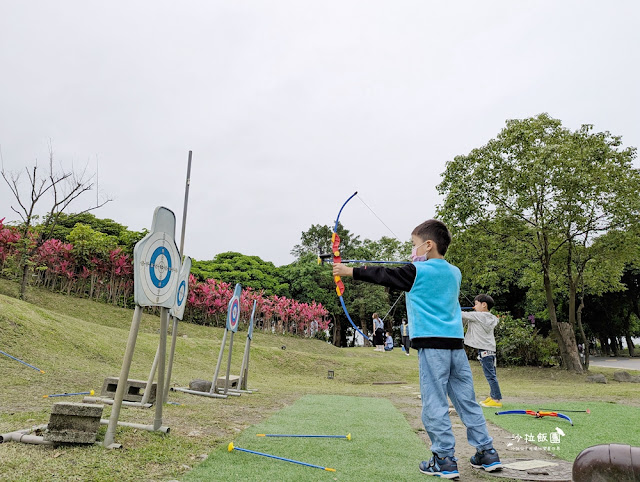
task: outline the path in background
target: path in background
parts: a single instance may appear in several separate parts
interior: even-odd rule
[[[634,357],[635,358],[623,357],[596,357],[590,356],[589,361],[590,365],[594,366],[610,368],[615,368],[629,370],[636,370],[640,371],[640,358]]]

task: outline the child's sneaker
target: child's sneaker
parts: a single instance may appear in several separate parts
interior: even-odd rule
[[[489,395],[486,399],[480,402],[478,402],[479,404],[486,403],[491,400],[492,400],[492,399]]]
[[[455,479],[459,478],[459,473],[457,465],[457,458],[453,457],[447,457],[441,458],[434,454],[428,462],[422,461],[419,465],[420,472],[429,475],[450,479]]]
[[[499,408],[503,406],[501,402],[500,401],[496,401],[491,398],[487,401],[480,402],[480,405],[484,407],[490,407]]]
[[[488,472],[491,472],[497,470],[501,470],[503,467],[500,460],[499,456],[496,450],[492,448],[484,451],[477,451],[476,453],[470,460],[472,467],[477,468],[481,468]]]

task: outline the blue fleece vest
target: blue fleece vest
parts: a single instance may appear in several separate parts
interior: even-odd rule
[[[406,294],[409,330],[411,339],[429,337],[456,338],[464,338],[460,305],[458,300],[461,280],[460,270],[443,259],[431,259],[426,261],[413,263],[416,268],[416,278],[410,291]]]

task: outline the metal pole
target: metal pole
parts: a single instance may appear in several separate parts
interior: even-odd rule
[[[245,345],[245,349],[243,355],[238,386],[239,389],[246,390],[245,368],[247,365],[247,359],[248,351],[250,344],[250,340],[248,336]]]
[[[190,150],[188,154],[188,162],[185,189],[185,194],[183,210],[181,237],[179,249],[179,258],[182,263],[184,252],[184,243],[186,228],[187,211],[190,182],[190,177],[192,157],[192,151]],[[173,322],[172,339],[169,358],[166,380],[164,391],[161,395],[161,403],[165,403],[168,398],[172,369],[177,337],[177,330],[178,320],[174,317]]]
[[[163,397],[163,402],[166,403],[168,396],[172,371],[173,362],[177,339],[178,323],[178,317],[171,317],[172,321],[172,333],[171,346],[170,348],[168,365]]]
[[[153,426],[155,430],[159,430],[162,425],[162,415],[164,402],[163,398],[164,392],[165,370],[167,334],[169,313],[169,309],[162,306],[160,316],[160,340],[158,353],[159,353],[158,373],[157,392],[157,397],[155,417]]]
[[[110,405],[114,405],[114,400],[106,398],[98,397],[93,397],[89,396],[83,398],[83,403],[97,403]],[[153,405],[151,403],[147,403],[143,404],[140,402],[135,402],[127,401],[123,400],[121,404],[125,406],[137,407],[142,408],[149,408]]]
[[[225,395],[215,393],[203,392],[188,389],[184,388],[173,388],[172,391],[177,391],[181,392],[186,393],[203,396],[213,398],[222,398],[224,399],[229,398]]]
[[[257,300],[254,301],[250,318],[248,332],[247,336],[247,340],[245,344],[245,348],[242,361],[238,386],[238,388],[242,390],[246,389],[245,368],[248,367],[248,351],[250,347],[250,339],[249,334],[250,334],[254,324],[254,318],[257,304]]]
[[[221,364],[225,346],[228,329],[225,328],[221,347],[218,359],[211,388],[209,393],[213,394],[216,393],[216,385],[218,377]]]
[[[250,360],[250,350],[251,340],[248,340],[247,352],[246,357],[245,371],[243,379],[244,387],[240,387],[245,390],[249,390],[248,385],[249,362]],[[257,389],[253,389],[250,391],[257,391]]]
[[[170,427],[162,426],[156,428],[155,425],[140,424],[136,423],[118,421],[118,426],[123,426],[130,427],[147,431],[158,431],[164,433],[170,433]],[[109,420],[101,419],[100,422],[101,426],[109,423]]]
[[[115,431],[117,426],[120,411],[128,378],[129,372],[137,337],[142,314],[142,308],[136,304],[128,340],[120,375],[113,406],[104,440],[104,446],[109,448],[114,442]]]
[[[186,176],[185,194],[183,212],[181,238],[179,250],[180,259],[182,260],[184,247],[184,242],[186,226],[187,211],[190,182],[190,176],[192,157],[192,151],[190,150],[188,155],[187,178]]]
[[[140,403],[143,405],[147,404],[150,396],[151,389],[156,372],[160,354],[160,344],[159,344],[154,358],[148,379],[143,396]],[[160,397],[160,393],[156,392],[156,399],[160,401],[155,403],[163,403]]]
[[[229,350],[228,353],[228,358],[226,370],[226,376],[225,381],[224,394],[227,395],[229,387],[228,386],[229,380],[230,370],[232,355],[232,349],[234,336],[234,332],[232,331],[231,333]]]

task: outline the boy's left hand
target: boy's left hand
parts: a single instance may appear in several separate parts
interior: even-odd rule
[[[352,277],[353,275],[353,268],[345,265],[341,263],[338,263],[333,265],[333,275],[335,276],[339,276],[343,277],[345,276]]]

